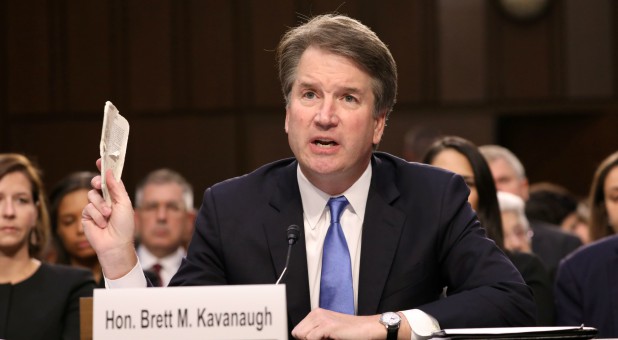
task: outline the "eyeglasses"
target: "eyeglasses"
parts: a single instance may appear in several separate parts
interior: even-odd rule
[[[175,201],[168,202],[148,202],[142,205],[139,209],[146,213],[155,213],[163,209],[168,213],[180,213],[186,210],[183,203]]]

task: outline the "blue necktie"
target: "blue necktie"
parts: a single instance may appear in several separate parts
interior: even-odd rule
[[[329,199],[328,205],[330,210],[331,220],[324,243],[323,249],[321,279],[320,286],[320,296],[319,307],[341,313],[354,315],[354,303],[353,286],[350,255],[345,237],[340,222],[340,217],[348,202],[344,195]]]

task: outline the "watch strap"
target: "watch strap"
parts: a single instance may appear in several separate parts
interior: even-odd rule
[[[386,327],[387,331],[387,335],[386,340],[396,340],[398,336],[399,325],[392,327]]]

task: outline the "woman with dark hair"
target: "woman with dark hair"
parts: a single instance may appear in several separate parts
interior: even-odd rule
[[[429,164],[454,172],[462,176],[470,189],[470,193],[468,200],[472,207],[476,212],[489,237],[502,249],[504,249],[501,217],[496,194],[496,190],[491,171],[484,158],[475,145],[468,141],[462,138],[453,136],[440,138],[429,148],[424,158],[423,162]]]
[[[97,283],[97,287],[103,288],[105,287],[101,269],[96,253],[86,238],[81,222],[82,211],[88,203],[87,193],[91,188],[90,180],[98,174],[93,172],[77,172],[69,175],[56,184],[50,195],[50,209],[52,233],[56,246],[58,263],[90,269]]]
[[[15,154],[0,154],[0,339],[79,339],[79,297],[91,296],[94,286],[90,271],[59,265],[52,265],[40,261],[41,252],[46,246],[49,236],[49,219],[45,194],[39,170],[23,155]]]
[[[603,161],[596,170],[591,187],[589,195],[590,219],[589,225],[590,235],[590,241],[595,241],[608,236],[618,233],[618,152],[614,152]]]
[[[428,150],[422,162],[454,172],[462,176],[470,189],[468,200],[471,206],[477,213],[478,218],[488,235],[506,254],[511,260],[519,271],[527,284],[532,288],[537,306],[537,325],[548,326],[553,324],[554,312],[550,280],[548,272],[538,257],[532,254],[510,251],[504,248],[503,229],[495,184],[489,167],[485,159],[474,144],[460,137],[448,136],[437,140]]]

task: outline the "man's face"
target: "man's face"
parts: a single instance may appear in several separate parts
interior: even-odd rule
[[[162,184],[149,184],[144,187],[142,205],[136,209],[136,228],[142,244],[151,252],[158,257],[162,257],[170,254],[177,250],[178,247],[182,245],[183,238],[183,234],[192,222],[192,210],[186,208],[183,198],[181,186],[175,183],[166,183]]]
[[[520,197],[525,201],[527,200],[529,195],[528,190],[528,183],[527,179],[519,177],[515,170],[504,159],[498,158],[488,163],[493,176],[497,190],[514,194]]]
[[[329,53],[317,48],[310,47],[303,53],[297,68],[296,79],[292,87],[289,103],[286,112],[285,128],[291,149],[298,160],[303,174],[317,187],[330,194],[340,194],[356,181],[368,166],[372,151],[372,144],[378,144],[381,139],[385,123],[385,112],[381,113],[378,118],[374,118],[374,97],[371,77],[347,58]]]

